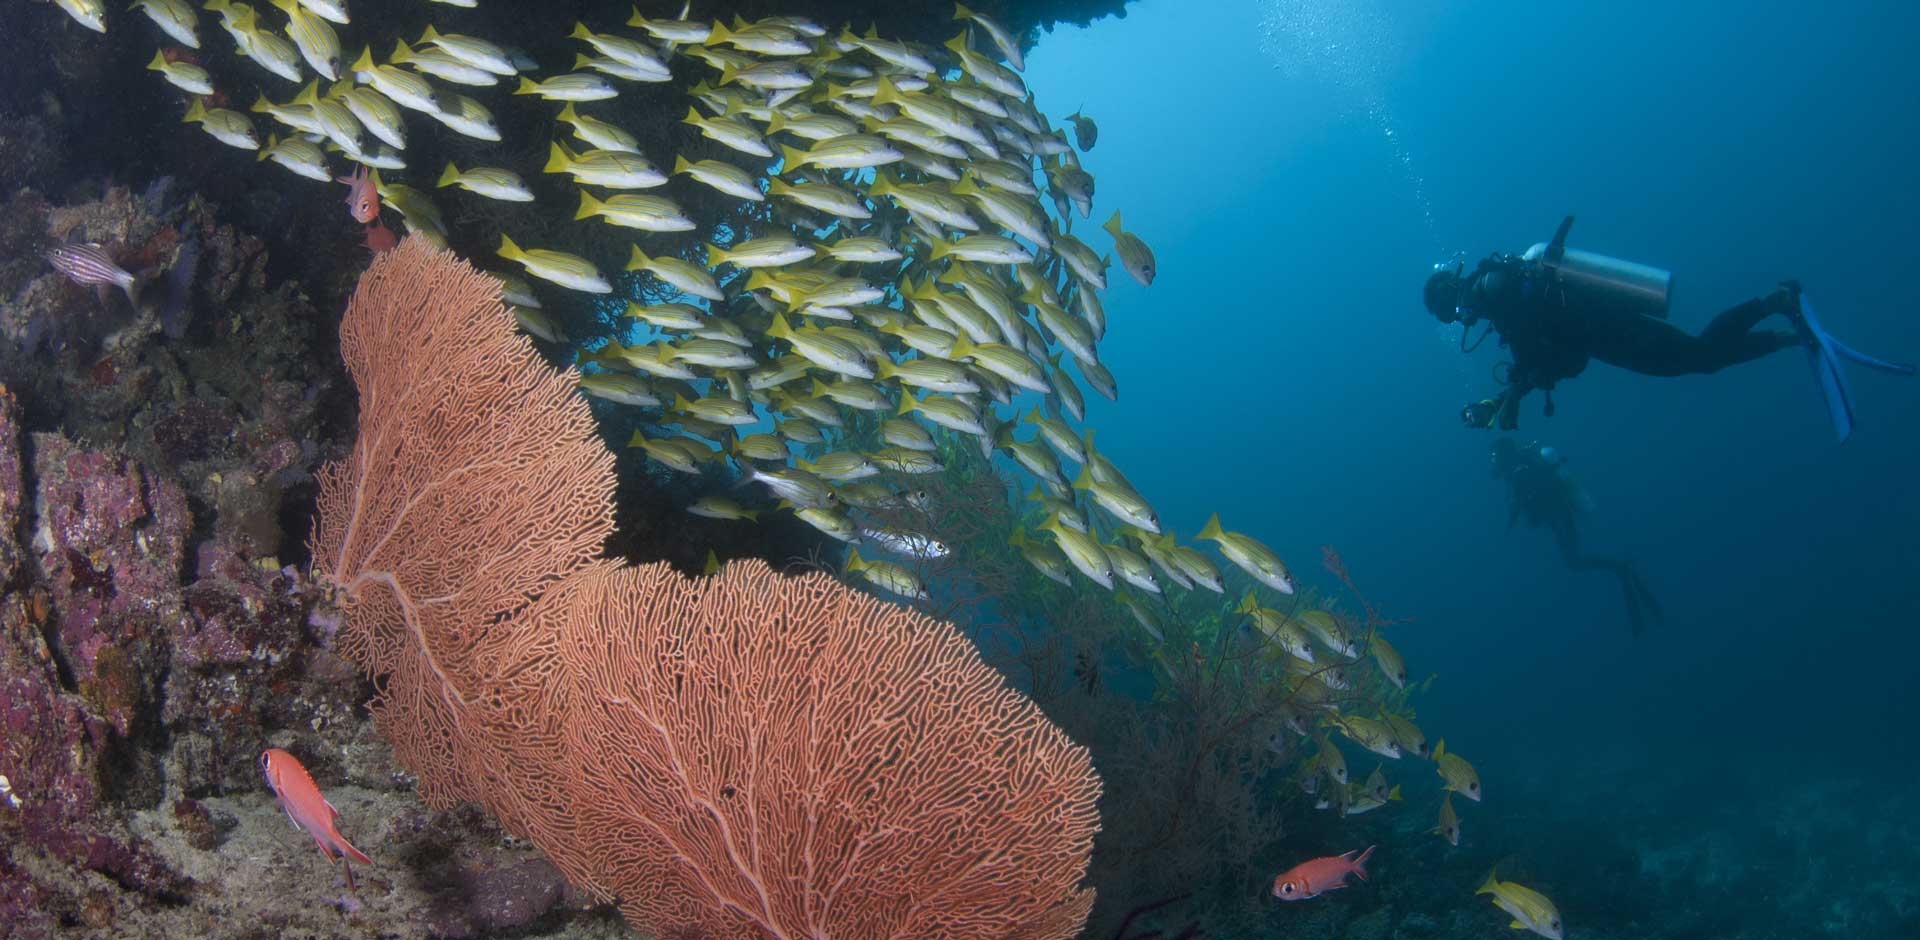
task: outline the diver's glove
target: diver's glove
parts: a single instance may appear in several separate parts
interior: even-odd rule
[[[1460,412],[1460,418],[1465,427],[1478,429],[1490,429],[1500,410],[1500,400],[1490,398],[1471,403],[1463,407]]]

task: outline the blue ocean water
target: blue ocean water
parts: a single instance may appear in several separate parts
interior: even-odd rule
[[[1492,433],[1461,428],[1458,407],[1494,393],[1495,342],[1467,357],[1420,307],[1420,288],[1435,261],[1525,249],[1576,213],[1571,244],[1674,270],[1673,322],[1695,331],[1719,311],[1797,277],[1838,336],[1892,358],[1920,358],[1915,269],[1920,195],[1911,184],[1920,65],[1911,54],[1920,16],[1910,4],[1860,3],[1841,14],[1798,3],[1542,4],[1486,0],[1394,4],[1377,0],[1197,0],[1134,5],[1124,19],[1044,37],[1027,76],[1061,110],[1077,105],[1101,123],[1091,166],[1102,198],[1156,249],[1161,273],[1151,289],[1120,279],[1107,297],[1113,330],[1101,353],[1121,380],[1121,405],[1095,401],[1088,424],[1176,531],[1190,533],[1214,510],[1317,576],[1319,546],[1334,545],[1385,612],[1415,621],[1392,632],[1415,677],[1438,674],[1420,714],[1475,760],[1489,792],[1483,818],[1524,790],[1539,844],[1508,847],[1578,865],[1565,831],[1637,810],[1679,833],[1694,823],[1771,832],[1795,821],[1760,815],[1804,788],[1856,782],[1894,808],[1920,763],[1909,729],[1920,709],[1912,668],[1920,587],[1913,463],[1920,454],[1920,382],[1855,370],[1856,434],[1837,446],[1799,350],[1706,376],[1654,379],[1595,364],[1559,389],[1552,419],[1530,397],[1516,439],[1556,446],[1596,504],[1584,527],[1591,548],[1633,559],[1665,606],[1666,623],[1635,641],[1611,577],[1567,572],[1544,529],[1506,528],[1506,493],[1487,468]]]

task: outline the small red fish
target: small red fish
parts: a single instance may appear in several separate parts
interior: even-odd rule
[[[375,221],[365,227],[363,245],[376,255],[392,249],[398,245],[398,235],[379,221]]]
[[[354,889],[354,881],[348,859],[370,865],[372,860],[348,842],[339,832],[335,824],[338,811],[325,800],[313,779],[298,759],[282,749],[272,748],[262,753],[261,764],[267,782],[276,795],[279,803],[295,826],[312,834],[327,860],[342,863],[350,891]]]
[[[1331,890],[1346,887],[1347,874],[1355,874],[1363,881],[1368,879],[1364,864],[1375,848],[1371,846],[1359,853],[1349,852],[1342,855],[1317,858],[1302,863],[1276,877],[1272,891],[1274,896],[1289,901],[1309,899]]]
[[[364,165],[359,165],[351,176],[336,178],[336,181],[350,186],[345,200],[351,216],[357,221],[363,223],[371,223],[378,217],[380,206],[379,198],[371,178],[369,168]]]

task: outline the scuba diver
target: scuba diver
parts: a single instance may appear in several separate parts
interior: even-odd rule
[[[1663,620],[1662,610],[1630,562],[1586,554],[1582,549],[1577,526],[1578,517],[1590,509],[1590,502],[1577,482],[1564,469],[1566,459],[1551,448],[1535,442],[1522,447],[1506,436],[1495,440],[1490,451],[1492,474],[1507,485],[1509,504],[1508,532],[1523,516],[1531,527],[1547,527],[1552,533],[1566,566],[1573,571],[1611,571],[1620,581],[1633,636],[1641,636],[1650,620]]]
[[[1468,427],[1517,429],[1519,403],[1531,390],[1545,393],[1545,416],[1554,414],[1552,394],[1558,382],[1578,376],[1592,359],[1646,375],[1665,376],[1711,373],[1794,346],[1805,348],[1840,441],[1851,433],[1853,417],[1847,386],[1838,366],[1841,357],[1892,374],[1914,375],[1915,366],[1876,359],[1848,347],[1823,331],[1795,281],[1787,281],[1767,296],[1749,300],[1719,314],[1696,336],[1666,321],[1672,274],[1656,268],[1565,247],[1574,218],[1566,216],[1550,242],[1534,245],[1521,255],[1491,254],[1468,273],[1463,263],[1437,266],[1424,287],[1424,306],[1444,324],[1462,323],[1461,350],[1469,353],[1493,331],[1511,352],[1512,362],[1498,378],[1505,387],[1500,396],[1465,405],[1460,416]],[[1776,314],[1791,323],[1792,331],[1760,330],[1759,323]],[[1470,348],[1466,331],[1483,320],[1488,326]]]

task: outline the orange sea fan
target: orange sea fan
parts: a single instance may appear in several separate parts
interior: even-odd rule
[[[660,935],[756,938],[1070,938],[1085,922],[1093,891],[1081,888],[1091,850],[1099,783],[1087,755],[991,669],[953,626],[874,599],[822,575],[785,579],[759,562],[735,562],[714,578],[688,579],[662,564],[631,568],[593,559],[610,527],[611,466],[569,372],[553,373],[513,331],[493,280],[412,238],[368,269],[342,324],[343,353],[361,391],[361,432],[351,459],[323,471],[314,569],[340,590],[342,653],[382,681],[375,717],[432,806],[474,799],[544,850],[582,890],[617,899],[634,925]]]

